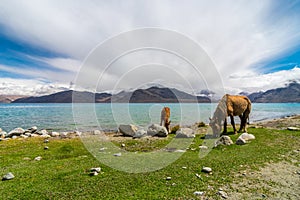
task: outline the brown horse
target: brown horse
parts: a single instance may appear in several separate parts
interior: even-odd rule
[[[235,122],[234,121],[234,116],[239,116],[239,117],[241,121],[239,132],[243,131],[246,132],[247,130],[246,128],[247,118],[249,122],[249,115],[251,111],[251,102],[248,97],[244,96],[231,95],[227,94],[223,96],[223,97],[219,103],[212,119],[210,119],[210,126],[212,127],[214,135],[215,134],[219,134],[221,131],[221,124],[224,119],[224,126],[223,133],[227,133],[227,116],[229,116],[234,130],[234,134],[236,134]]]
[[[170,108],[168,107],[164,107],[161,112],[161,120],[160,124],[162,127],[162,125],[166,128],[168,133],[170,133],[170,122],[171,124],[170,117]]]

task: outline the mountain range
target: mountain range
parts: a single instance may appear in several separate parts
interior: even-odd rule
[[[0,95],[0,103],[73,103],[71,102],[80,103],[108,103],[112,102],[119,103],[176,103],[180,102],[183,103],[208,103],[212,101],[209,95],[201,94],[201,96],[195,96],[173,88],[168,88],[155,86],[145,89],[139,89],[132,91],[123,91],[113,95],[108,93],[98,93],[74,91],[70,90],[56,93],[48,95],[36,97],[31,97],[12,95]],[[279,103],[296,102],[300,102],[300,83],[293,82],[285,87],[273,89],[269,90],[265,92],[257,92],[249,94],[242,93],[243,95],[247,95],[252,102],[257,103]]]
[[[118,103],[163,103],[179,103],[177,102],[186,103],[209,103],[211,98],[199,96],[195,96],[175,89],[154,87],[151,87],[147,89],[139,89],[129,92],[123,91],[117,94],[113,95],[106,93],[101,93],[83,92],[68,90],[70,91],[64,91],[48,95],[37,97],[30,97],[20,98],[10,103],[73,103],[107,103],[111,102]]]

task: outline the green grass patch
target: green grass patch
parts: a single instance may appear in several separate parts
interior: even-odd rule
[[[300,133],[281,130],[259,129],[249,128],[248,132],[255,135],[256,139],[243,146],[233,145],[214,148],[205,158],[199,158],[199,145],[203,145],[203,140],[199,135],[194,139],[189,148],[179,159],[162,169],[153,172],[141,173],[127,173],[113,169],[99,162],[85,147],[80,139],[66,139],[62,140],[52,139],[46,145],[41,138],[33,138],[21,140],[0,141],[0,176],[12,171],[16,178],[11,181],[0,181],[1,199],[127,199],[193,199],[201,198],[194,195],[194,191],[204,191],[208,197],[216,199],[221,198],[216,195],[218,188],[227,186],[237,179],[244,179],[233,175],[244,170],[256,170],[268,163],[281,161],[283,155],[300,147]],[[124,149],[131,152],[149,152],[163,148],[174,138],[170,137],[166,139],[148,140],[132,139],[113,143],[119,147],[123,142],[125,145]],[[93,177],[89,176],[88,169],[99,166],[102,168],[103,173]],[[203,165],[213,168],[213,173],[209,175],[201,172]],[[36,161],[32,159],[41,155],[42,161]],[[229,135],[235,141],[238,135]],[[49,150],[44,150],[44,146],[48,146]],[[169,175],[172,180],[165,180]],[[197,172],[201,177],[195,177]]]

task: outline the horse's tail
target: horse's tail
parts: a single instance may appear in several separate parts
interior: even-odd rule
[[[250,122],[250,114],[252,106],[250,99],[246,97],[245,99],[246,99],[248,103],[247,107],[245,111],[246,114],[247,112],[247,118],[246,121],[248,119],[247,125],[248,124],[249,126]]]

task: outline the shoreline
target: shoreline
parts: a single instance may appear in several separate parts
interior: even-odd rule
[[[83,134],[99,135],[104,134],[108,136],[115,135],[120,137],[119,130],[99,130],[98,129],[94,130],[88,130],[80,131],[76,130],[70,131],[58,131],[42,129],[38,129],[37,127],[33,127],[28,129],[16,128],[8,132],[3,131],[0,126],[0,141],[10,139],[23,139],[31,137],[41,137],[46,139],[49,138],[61,138],[59,139],[79,137]],[[248,125],[248,128],[260,128],[283,129],[287,129],[291,127],[295,130],[300,130],[300,114],[295,115],[285,116],[284,117],[265,120],[254,122]],[[184,125],[180,127],[184,128],[187,127],[193,129],[195,132],[195,134],[201,134],[207,132],[208,124],[204,127],[198,126],[199,122],[189,125]],[[11,135],[8,137],[9,133]],[[176,126],[176,124],[173,125]]]

